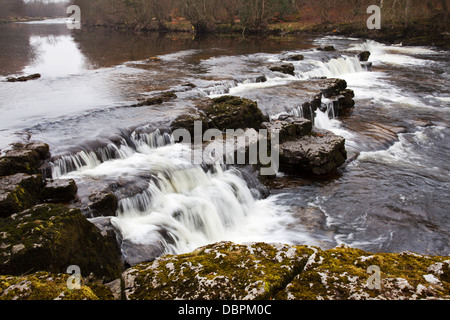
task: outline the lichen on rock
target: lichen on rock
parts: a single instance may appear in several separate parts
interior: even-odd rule
[[[365,251],[344,246],[325,251],[318,248],[303,271],[297,275],[291,283],[274,298],[279,299],[306,300],[363,300],[367,299],[382,300],[446,299],[450,299],[450,285],[448,281],[450,261],[445,257],[429,256],[407,253],[382,253],[372,254]],[[372,273],[368,272],[369,266],[377,266],[380,271],[380,287],[372,289],[369,285]],[[427,281],[427,279],[439,280],[439,283]],[[432,271],[432,277],[426,277]]]
[[[53,274],[46,272],[39,272],[32,274],[18,277],[6,275],[0,275],[0,300],[114,300],[113,294],[109,288],[101,283],[95,282],[81,281],[80,288],[69,289],[67,285],[69,278],[69,274]]]
[[[0,228],[1,237],[0,242],[0,274],[13,275],[20,275],[26,273],[40,271],[47,271],[55,273],[65,272],[68,266],[73,265],[79,266],[83,275],[88,275],[92,273],[99,278],[104,278],[110,281],[118,278],[122,269],[122,265],[120,253],[117,243],[112,241],[110,237],[104,237],[98,229],[83,216],[79,209],[70,209],[64,206],[47,204],[37,206],[6,218],[1,221]]]
[[[200,248],[192,253],[176,256],[164,256],[151,263],[140,264],[123,272],[126,298],[132,300],[171,300],[175,299],[198,300],[247,300],[270,299],[289,282],[296,273],[303,268],[312,250],[306,247],[300,247],[285,245],[272,245],[264,243],[255,243],[239,245],[229,242],[222,242]]]

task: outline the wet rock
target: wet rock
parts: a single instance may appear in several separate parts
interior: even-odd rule
[[[45,272],[39,272],[28,275],[20,276],[0,275],[0,300],[47,300],[67,300],[71,301],[76,300],[112,300],[116,298],[109,287],[98,282],[91,281],[87,282],[82,279],[79,289],[73,290],[69,289],[67,285],[70,275],[61,273],[57,274]]]
[[[87,220],[78,209],[70,209],[62,205],[46,204],[35,206],[29,209],[4,219],[0,225],[1,242],[0,251],[0,274],[7,275],[20,275],[31,272],[44,271],[55,273],[65,273],[69,265],[76,265],[80,267],[83,277],[92,274],[96,277],[111,281],[117,279],[123,270],[120,252],[118,245],[110,239],[102,236],[100,230]],[[21,250],[17,250],[17,246],[21,246]]]
[[[228,129],[243,129],[252,128],[258,130],[260,129],[261,125],[266,119],[266,118],[258,107],[257,103],[248,99],[231,96],[224,96],[217,98],[208,100],[201,104],[197,108],[205,114],[210,128],[215,128],[224,131]]]
[[[118,208],[118,198],[113,194],[109,192],[98,192],[88,197],[90,202],[89,207],[90,211],[93,217],[106,216],[115,216],[116,212]]]
[[[373,63],[371,62],[361,62],[361,66],[368,71],[371,71],[372,69]]]
[[[274,132],[279,134],[280,143],[287,141],[295,140],[307,135],[311,134],[313,126],[311,121],[306,119],[292,116],[283,116],[277,120],[269,122],[262,123],[262,128],[267,130],[270,138]]]
[[[42,76],[39,74],[32,74],[32,75],[17,77],[18,78],[12,77],[7,78],[7,82],[26,82],[26,81],[39,79]]]
[[[306,247],[297,247],[286,245],[271,245],[263,243],[255,243],[243,245],[239,245],[228,242],[223,242],[199,248],[193,253],[176,256],[164,256],[151,263],[145,263],[137,265],[125,271],[123,275],[126,298],[130,300],[172,300],[176,299],[189,300],[248,300],[269,299],[285,286],[306,263],[313,250]]]
[[[267,82],[267,77],[263,75],[256,78],[256,83],[262,83]]]
[[[149,58],[145,61],[149,63],[154,62],[160,62],[161,60],[160,58],[156,57],[151,57]]]
[[[5,152],[5,155],[0,158],[0,176],[12,175],[18,173],[24,173],[33,174],[38,173],[40,167],[46,159],[50,156],[49,147],[47,144],[41,143],[32,143],[28,144],[13,144],[12,149]]]
[[[295,55],[291,55],[287,58],[290,60],[295,61],[300,61],[304,60],[304,56],[300,54],[296,54]]]
[[[359,52],[358,56],[361,62],[367,62],[369,59],[371,55],[372,54],[368,51],[364,51],[360,53]]]
[[[329,52],[336,51],[335,47],[331,45],[325,45],[327,46],[322,46],[318,48],[316,48],[318,49],[316,50]]]
[[[289,63],[290,64],[284,64],[270,67],[269,69],[274,72],[278,72],[295,76],[295,67],[293,64]]]
[[[10,176],[2,177],[0,179],[0,217],[7,217],[15,213],[22,211],[31,207],[37,203],[43,184],[41,175],[30,175],[21,173]]]
[[[53,202],[67,202],[72,200],[76,197],[78,189],[76,184],[73,179],[59,179],[57,180],[47,180],[40,195],[41,199]]]
[[[338,96],[342,93],[341,92],[347,89],[347,83],[345,80],[341,79],[337,79],[333,78],[334,79],[327,79],[322,81],[323,83],[323,89],[321,89],[321,92],[325,98],[330,98],[334,96]]]
[[[337,105],[338,111],[342,110],[343,109],[349,109],[354,107],[355,105],[354,97],[355,97],[354,91],[350,89],[346,89],[341,91],[339,96],[337,97],[338,101]]]
[[[449,281],[450,269],[450,261],[447,257],[425,256],[407,252],[403,253],[380,253],[374,254],[344,246],[325,251],[317,248],[302,272],[297,275],[285,288],[277,294],[276,299],[303,300],[397,300],[450,299],[450,285]],[[371,265],[380,269],[380,282],[378,287],[373,276],[374,272],[368,272]],[[440,282],[430,282],[426,279],[429,274]]]
[[[315,175],[322,175],[331,173],[344,164],[347,157],[347,153],[345,147],[345,139],[328,131],[315,129],[312,134],[293,141],[286,141],[280,144],[280,169],[296,173],[311,173]]]
[[[183,129],[187,130],[190,134],[192,139],[194,139],[195,133],[195,122],[201,122],[202,126],[202,134],[210,128],[206,115],[201,112],[197,109],[192,109],[186,114],[182,114],[175,119],[171,124],[170,128],[171,128],[172,132],[179,129]],[[178,142],[183,142],[181,141],[175,141]]]
[[[155,97],[149,98],[133,106],[134,107],[150,106],[155,105],[160,105],[166,102],[168,102],[177,98],[177,95],[173,92],[165,92]]]

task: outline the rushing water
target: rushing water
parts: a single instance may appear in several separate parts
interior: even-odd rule
[[[341,37],[245,39],[239,37],[192,39],[192,35],[136,35],[103,30],[70,32],[62,23],[0,25],[0,112],[0,148],[7,148],[9,143],[31,139],[50,143],[53,157],[53,178],[74,178],[79,186],[81,199],[97,189],[115,192],[120,199],[118,212],[111,222],[122,234],[124,256],[136,254],[142,259],[157,254],[186,252],[208,243],[223,240],[280,242],[315,245],[327,248],[343,243],[367,250],[395,252],[409,250],[421,253],[450,254],[449,145],[450,124],[449,53],[435,48],[389,46],[371,41]],[[356,106],[351,113],[341,116],[318,111],[313,119],[316,127],[330,130],[345,137],[350,156],[356,158],[338,176],[330,180],[311,180],[282,173],[268,184],[271,195],[266,198],[265,189],[247,168],[194,165],[183,157],[186,146],[174,143],[167,127],[175,117],[194,105],[196,98],[232,94],[256,100],[263,112],[273,117],[283,113],[299,114],[294,84],[315,77],[340,77],[355,91]],[[138,108],[129,107],[138,101],[166,90],[176,90],[179,99],[161,105]],[[306,60],[295,62],[295,77],[271,72],[267,66],[286,60],[293,53],[302,53]],[[3,82],[8,76],[36,73],[42,74],[42,79],[21,83]],[[373,66],[371,72],[361,65],[356,55],[360,50],[370,50]],[[314,49],[325,43],[335,45],[337,52],[320,52]],[[255,80],[263,74],[268,80],[262,83]],[[156,55],[160,61],[146,61]]]

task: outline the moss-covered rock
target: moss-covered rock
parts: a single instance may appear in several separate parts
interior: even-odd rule
[[[47,180],[40,194],[40,198],[45,200],[55,202],[59,202],[70,201],[74,199],[77,193],[78,189],[76,183],[73,179],[59,179],[57,180]]]
[[[21,173],[34,174],[38,173],[40,167],[43,163],[43,161],[49,157],[49,146],[44,143],[33,143],[25,144],[17,143],[12,145],[12,149],[6,151],[4,156],[0,158],[0,176],[4,176],[13,175],[17,173]]]
[[[233,96],[224,96],[208,100],[204,103],[199,105],[198,109],[204,112],[208,119],[209,126],[212,128],[216,128],[222,131],[229,129],[253,129],[258,130],[261,128],[261,124],[266,120],[266,118],[258,107],[257,103],[251,100]]]
[[[311,256],[304,270],[296,276],[294,280],[276,296],[276,299],[311,300],[363,300],[367,299],[392,300],[435,299],[450,299],[450,257],[424,256],[409,252],[396,254],[382,253],[374,254],[344,246],[325,251],[316,248],[316,252]],[[380,270],[380,285],[377,289],[375,279],[375,273],[368,269],[373,265]]]
[[[12,214],[22,211],[31,207],[36,204],[43,185],[42,176],[38,175],[30,175],[22,173],[19,173],[14,175],[0,178],[0,218],[8,217]]]
[[[149,106],[156,105],[160,105],[166,102],[168,102],[177,98],[177,96],[174,92],[168,91],[170,92],[164,92],[157,96],[143,100],[143,101],[133,106],[136,107]]]
[[[170,300],[174,299],[201,300],[216,300],[220,299],[247,300],[268,299],[273,297],[275,293],[284,288],[295,275],[302,270],[313,250],[307,247],[300,247],[285,245],[273,245],[262,243],[239,245],[228,242],[223,242],[199,248],[193,253],[177,256],[164,256],[151,263],[145,263],[137,265],[123,273],[126,298],[132,300]]]
[[[69,289],[67,285],[70,274],[52,274],[45,272],[38,272],[30,275],[17,277],[6,275],[0,276],[0,300],[114,300],[113,292],[106,286],[97,282],[81,281],[80,289]]]
[[[117,243],[106,237],[102,236],[100,230],[87,220],[78,209],[70,209],[64,206],[47,204],[39,205],[0,221],[0,274],[13,275],[19,275],[30,272],[45,271],[56,273],[65,273],[69,265],[78,265],[81,269],[82,275],[86,276],[92,274],[110,281],[118,278],[122,269],[121,255]]]

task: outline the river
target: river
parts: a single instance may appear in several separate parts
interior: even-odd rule
[[[223,240],[238,242],[260,241],[315,245],[326,249],[343,244],[374,252],[393,252],[412,251],[424,254],[450,255],[450,143],[450,119],[449,52],[430,47],[404,47],[339,36],[246,38],[236,36],[195,38],[192,34],[138,34],[101,29],[72,31],[61,21],[0,25],[0,149],[6,150],[10,143],[20,141],[40,141],[49,143],[53,158],[53,178],[75,178],[81,199],[97,189],[114,192],[120,200],[118,212],[110,221],[123,237],[122,250],[131,262],[153,254],[188,252],[202,245]],[[274,117],[282,113],[296,113],[298,105],[292,84],[315,77],[337,77],[346,80],[349,88],[354,90],[356,106],[352,112],[340,116],[317,112],[314,121],[316,127],[330,130],[346,138],[346,146],[350,156],[356,158],[337,176],[327,180],[296,177],[282,172],[268,184],[270,195],[266,197],[260,184],[247,169],[197,166],[175,155],[183,153],[184,145],[174,144],[167,129],[173,119],[193,106],[197,98],[229,94],[254,99],[265,114]],[[270,72],[268,65],[285,61],[290,54],[302,54],[306,59],[294,62],[295,76]],[[132,107],[136,102],[169,90],[176,91],[178,99],[163,104],[138,108]],[[356,54],[362,50],[370,50],[373,68],[369,71],[360,65]],[[20,83],[7,83],[7,77],[41,73],[41,79]],[[315,49],[324,44],[335,46],[336,52],[322,52]],[[260,75],[266,75],[266,83],[255,82]]]

